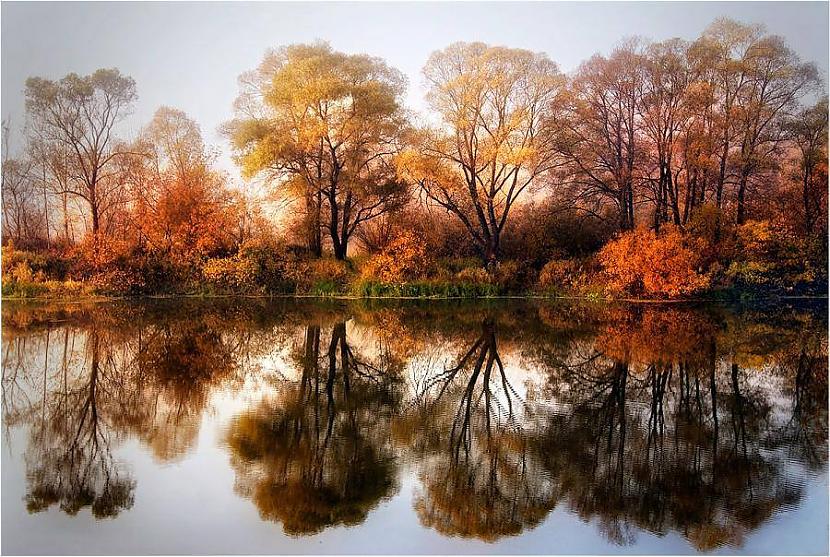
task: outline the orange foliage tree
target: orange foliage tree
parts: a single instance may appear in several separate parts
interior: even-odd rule
[[[143,131],[140,145],[146,154],[130,170],[135,199],[133,216],[141,242],[151,250],[161,253],[180,263],[188,261],[195,257],[205,257],[234,243],[231,235],[236,223],[232,196],[225,186],[222,175],[211,168],[213,158],[205,148],[198,125],[182,111],[162,106],[155,114],[152,121]]]

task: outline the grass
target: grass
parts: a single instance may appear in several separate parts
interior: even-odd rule
[[[392,284],[369,280],[364,280],[357,283],[353,288],[353,294],[359,297],[370,298],[396,297],[401,298],[477,298],[494,297],[501,294],[496,286],[491,284],[455,283],[444,281],[416,281],[399,284]]]

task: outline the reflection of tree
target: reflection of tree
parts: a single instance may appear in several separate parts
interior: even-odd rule
[[[286,532],[293,534],[311,534],[333,525],[352,525],[361,523],[378,502],[392,493],[396,482],[396,467],[384,424],[399,399],[396,388],[398,373],[383,364],[376,365],[356,354],[347,340],[345,321],[333,326],[327,349],[322,346],[320,326],[307,326],[302,352],[295,357],[302,372],[299,381],[285,384],[277,401],[263,401],[259,407],[236,418],[229,429],[228,442],[232,452],[232,462],[237,472],[237,489],[242,495],[252,498],[263,518],[281,523]]]
[[[761,525],[776,512],[796,503],[801,497],[801,488],[787,464],[787,454],[770,450],[780,416],[774,411],[773,393],[759,372],[742,368],[732,354],[718,352],[718,330],[708,325],[690,330],[690,319],[679,322],[680,330],[673,330],[669,322],[646,315],[642,321],[630,318],[615,327],[603,327],[592,350],[583,348],[556,357],[543,353],[550,370],[551,391],[565,409],[551,414],[547,426],[533,443],[565,499],[582,518],[595,518],[608,537],[621,544],[632,539],[631,525],[660,534],[673,530],[683,533],[698,549],[707,550],[723,544],[740,545],[745,534]],[[695,337],[698,350],[691,351],[684,340],[671,340],[668,350],[661,352],[659,338]],[[786,440],[792,450],[795,437]],[[641,323],[645,330],[631,332]],[[661,329],[662,337],[649,333]]]
[[[408,419],[409,434],[415,438],[411,442],[423,460],[420,476],[424,491],[416,497],[415,508],[423,524],[446,534],[493,541],[504,535],[514,535],[539,523],[555,505],[552,489],[529,452],[522,423],[531,419],[524,402],[511,384],[499,351],[495,321],[485,318],[479,336],[452,367],[443,370],[423,381],[413,412],[416,417]]]
[[[239,334],[227,339],[220,329],[202,321],[178,321],[159,324],[146,330],[142,329],[134,336],[135,368],[131,385],[131,395],[136,399],[127,401],[120,415],[125,428],[133,431],[150,446],[158,459],[168,461],[183,456],[193,445],[197,436],[202,414],[207,404],[210,392],[215,388],[234,379],[237,366]]]
[[[158,458],[166,460],[182,455],[194,442],[210,390],[233,378],[238,362],[254,344],[245,332],[206,316],[185,320],[174,314],[148,320],[135,317],[131,306],[60,311],[37,308],[27,320],[23,312],[13,314],[11,334],[4,329],[3,408],[5,425],[29,425],[29,442],[25,455],[28,488],[26,500],[29,511],[36,512],[56,504],[70,515],[89,505],[96,517],[113,516],[132,506],[135,485],[124,466],[113,456],[113,450],[126,435],[134,435],[148,444]],[[62,325],[54,333],[49,326],[54,320]]]
[[[785,390],[790,395],[791,405],[791,416],[779,430],[772,441],[774,445],[785,447],[791,458],[804,463],[812,470],[822,470],[828,460],[828,406],[827,401],[828,379],[828,362],[825,342],[822,333],[813,333],[806,331],[800,337],[798,341],[789,345],[776,357],[776,366],[785,378]]]
[[[111,450],[113,433],[105,408],[118,396],[117,383],[117,371],[113,366],[112,354],[107,349],[107,338],[94,327],[86,336],[86,355],[89,371],[70,382],[65,349],[61,366],[64,382],[59,391],[50,393],[49,400],[45,400],[41,417],[35,421],[31,435],[31,442],[26,454],[28,486],[26,501],[29,512],[38,512],[56,504],[68,514],[75,514],[83,507],[90,506],[93,514],[97,518],[114,517],[122,510],[132,507],[135,483],[114,459]]]
[[[827,462],[827,362],[826,317],[807,312],[694,310],[677,306],[541,306],[393,304],[360,312],[340,303],[253,302],[253,307],[220,299],[208,307],[191,301],[53,309],[3,308],[3,423],[8,427],[28,426],[27,503],[33,512],[56,504],[72,514],[87,505],[96,516],[111,516],[131,505],[134,483],[113,453],[126,436],[141,440],[159,460],[168,461],[192,450],[202,418],[218,390],[280,388],[231,422],[227,437],[239,493],[253,500],[264,518],[281,522],[286,531],[298,534],[359,522],[395,489],[396,461],[392,444],[417,467],[421,482],[414,504],[422,524],[446,534],[493,540],[534,527],[561,500],[620,544],[631,540],[638,529],[680,533],[700,549],[739,544],[745,535],[800,500],[806,470],[823,471]],[[292,361],[275,373],[265,361],[273,355],[273,362]],[[404,400],[403,376],[413,379]]]

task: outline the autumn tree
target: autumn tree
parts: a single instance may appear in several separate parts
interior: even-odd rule
[[[644,86],[641,110],[643,132],[651,142],[652,164],[656,163],[656,179],[653,175],[649,180],[653,185],[655,208],[654,222],[657,229],[663,221],[678,225],[682,222],[680,180],[680,167],[677,155],[680,147],[681,134],[688,117],[686,101],[690,75],[686,53],[688,46],[683,40],[674,39],[649,45],[644,56]]]
[[[10,127],[5,120],[2,125],[2,170],[0,174],[2,198],[2,238],[4,243],[10,240],[14,241],[18,246],[22,243],[34,240],[40,235],[43,223],[43,215],[37,203],[37,193],[34,189],[31,178],[33,164],[31,160],[25,157],[12,158],[9,151]]]
[[[401,133],[406,123],[401,103],[406,83],[404,76],[380,59],[361,54],[351,55],[335,51],[326,42],[309,45],[292,45],[268,52],[259,68],[240,78],[242,91],[235,104],[236,118],[225,126],[246,176],[263,175],[275,182],[280,190],[303,199],[310,233],[309,246],[317,256],[322,252],[321,229],[327,229],[336,259],[345,259],[350,239],[360,225],[401,205],[405,199],[406,190],[395,174],[391,158],[400,148]]]
[[[740,147],[738,154],[737,224],[743,224],[746,220],[746,199],[750,181],[761,165],[772,159],[772,154],[782,139],[779,117],[796,109],[800,97],[818,82],[817,68],[811,63],[802,63],[799,58],[785,43],[781,36],[764,36],[748,50],[746,59],[749,81],[748,86],[741,92],[741,109],[739,113]]]
[[[827,168],[828,148],[828,98],[826,95],[813,106],[804,108],[787,121],[786,126],[789,137],[799,152],[799,179],[801,185],[803,220],[803,233],[808,236],[814,232],[815,227],[826,207],[828,180]]]
[[[710,25],[693,47],[693,55],[697,64],[705,67],[712,90],[710,99],[716,128],[716,141],[715,156],[717,163],[715,182],[716,203],[719,209],[723,207],[726,185],[735,184],[735,221],[741,225],[747,218],[747,193],[755,176],[775,159],[776,150],[782,139],[780,119],[795,109],[800,98],[817,84],[817,71],[814,65],[803,63],[779,36],[768,35],[764,27],[759,25],[744,25],[729,19],[721,18]]]
[[[645,81],[642,48],[638,41],[631,40],[619,45],[608,58],[596,54],[580,66],[571,82],[566,107],[563,138],[560,142],[562,151],[569,163],[568,176],[576,188],[575,197],[581,201],[610,202],[617,209],[619,227],[625,231],[634,228],[635,186],[643,172],[644,148],[642,144],[642,125],[639,114],[643,107]],[[665,132],[664,123],[654,127],[657,133]]]
[[[124,119],[136,99],[135,82],[115,69],[101,69],[85,77],[72,73],[57,81],[36,77],[26,80],[26,108],[39,137],[48,144],[66,148],[73,160],[71,178],[61,191],[83,199],[88,206],[92,235],[97,237],[101,228],[102,217],[124,200],[120,194],[123,190],[115,169],[118,158],[125,153],[116,137],[116,126]]]
[[[486,265],[493,268],[500,256],[502,233],[514,205],[539,178],[559,164],[554,135],[543,123],[564,83],[564,79],[557,66],[545,54],[478,43],[456,43],[431,55],[423,71],[430,88],[427,101],[441,119],[440,126],[418,132],[414,146],[399,159],[400,174],[408,180],[417,183],[427,200],[443,208],[461,221]]]
[[[764,33],[762,27],[744,25],[729,19],[721,18],[712,23],[692,46],[691,56],[699,74],[698,78],[706,82],[710,89],[708,98],[714,126],[714,135],[713,156],[716,162],[716,169],[714,178],[715,202],[718,209],[723,207],[725,187],[731,178],[729,163],[731,154],[738,139],[738,128],[736,117],[740,100],[739,96],[748,81],[747,68],[743,62],[752,44]]]
[[[206,255],[229,244],[234,224],[230,194],[226,189],[223,176],[212,168],[213,156],[205,146],[198,125],[182,111],[167,107],[160,107],[151,121],[142,131],[141,136],[134,150],[143,152],[143,157],[132,157],[125,172],[130,178],[134,206],[133,219],[139,232],[141,242],[146,243],[149,248],[180,260],[198,254]]]

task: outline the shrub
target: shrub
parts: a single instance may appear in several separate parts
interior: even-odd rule
[[[233,257],[208,259],[204,264],[201,271],[203,279],[207,284],[224,291],[234,292],[255,290],[257,286],[256,280],[257,272],[255,262],[239,254]]]
[[[103,235],[96,237],[90,237],[70,250],[70,254],[74,262],[72,273],[76,278],[86,278],[107,270],[122,268],[128,265],[134,254],[132,245],[126,240]]]
[[[478,266],[474,267],[465,267],[456,273],[455,277],[460,283],[477,284],[489,284],[491,278],[489,273],[478,263]]]
[[[602,219],[574,208],[571,204],[551,199],[547,199],[539,202],[527,204],[516,208],[504,231],[502,238],[502,253],[514,260],[518,260],[539,269],[552,259],[561,259],[586,256],[595,253],[611,236],[611,219]]]
[[[304,270],[304,277],[300,278],[296,281],[304,290],[316,295],[333,295],[342,292],[345,288],[348,282],[350,275],[347,262],[325,258],[323,259],[309,261],[298,267]]]
[[[535,281],[535,274],[532,267],[529,263],[521,263],[517,261],[502,261],[490,273],[490,282],[496,285],[500,293],[518,293],[526,289],[527,285],[532,285]]]
[[[710,278],[699,270],[699,255],[695,252],[696,242],[685,238],[680,230],[674,227],[667,227],[659,236],[652,231],[644,228],[622,234],[607,244],[597,255],[609,279],[609,287],[614,290],[660,297],[674,297],[692,294],[708,287]]]
[[[122,269],[110,269],[98,272],[91,277],[88,282],[93,291],[100,294],[115,295],[133,295],[141,293],[146,290],[146,286],[143,276],[134,269],[128,268]]]
[[[363,277],[374,279],[387,283],[399,283],[424,277],[429,271],[433,263],[427,249],[425,241],[418,235],[410,231],[404,231],[395,238],[379,253],[369,259],[363,269]]]
[[[571,291],[575,290],[582,285],[585,279],[580,261],[572,259],[553,259],[544,266],[540,273],[538,284],[539,289],[543,291]]]
[[[806,242],[791,238],[784,230],[774,227],[767,221],[749,221],[737,227],[735,235],[736,253],[734,259],[727,267],[725,277],[730,283],[740,287],[759,288],[788,291],[816,289],[821,291],[826,279],[826,272],[823,267],[815,266],[808,254],[811,246]]]

